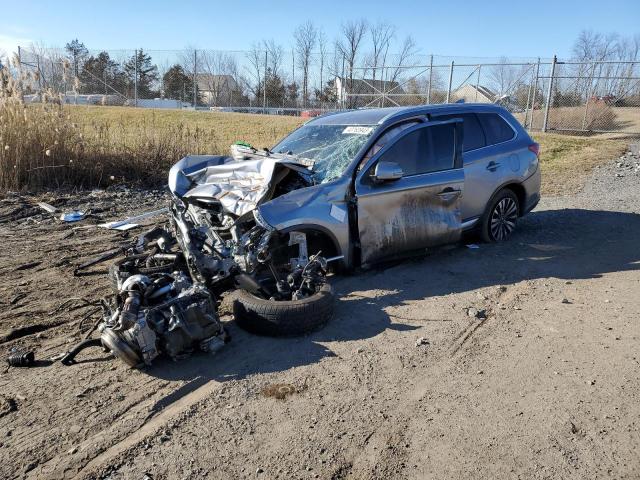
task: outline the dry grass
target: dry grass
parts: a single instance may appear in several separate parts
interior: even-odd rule
[[[575,193],[581,189],[587,176],[596,166],[604,163],[620,155],[626,150],[628,142],[625,140],[600,137],[575,137],[564,135],[545,133],[536,133],[531,136],[540,144],[540,160],[542,175],[542,195],[561,195]]]
[[[559,131],[577,131],[584,130],[586,134],[590,131],[609,131],[632,132],[640,132],[640,107],[613,107],[600,102],[591,102],[587,110],[585,106],[569,107],[552,107],[549,112],[548,129]],[[533,111],[533,123],[534,129],[542,129],[544,121],[544,108]],[[525,113],[513,114],[521,123],[524,121]]]
[[[162,184],[171,165],[187,154],[226,154],[231,144],[239,140],[247,141],[258,147],[272,146],[276,141],[301,123],[299,118],[226,113],[137,109],[124,107],[93,107],[61,106],[54,102],[25,106],[20,100],[19,89],[0,89],[0,187],[2,191],[46,188],[106,186],[114,182],[134,182],[147,185]]]

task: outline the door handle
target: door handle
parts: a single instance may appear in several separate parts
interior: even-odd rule
[[[490,171],[494,172],[500,167],[500,163],[494,161],[490,161],[487,166],[486,169]]]
[[[453,187],[448,187],[444,189],[439,193],[438,192],[438,196],[443,197],[453,197],[461,194],[461,190],[452,188]]]

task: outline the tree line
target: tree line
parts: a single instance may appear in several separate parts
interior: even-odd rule
[[[141,49],[125,58],[115,58],[107,50],[92,54],[78,38],[68,43],[60,61],[39,62],[39,68],[43,75],[39,80],[53,86],[57,83],[64,88],[87,94],[113,94],[132,99],[137,92],[138,98],[167,98],[213,106],[262,106],[264,102],[271,107],[299,107],[336,106],[340,92],[335,82],[339,79],[349,92],[359,79],[366,79],[367,83],[386,82],[390,85],[401,85],[405,103],[425,103],[428,90],[432,102],[444,101],[445,91],[444,70],[435,70],[430,75],[411,78],[411,67],[425,63],[425,58],[410,35],[402,36],[394,25],[384,21],[373,23],[361,19],[344,22],[335,38],[329,39],[322,29],[309,20],[293,29],[291,45],[287,47],[273,40],[266,39],[253,43],[247,52],[238,54],[185,47],[172,61],[154,62],[148,51]],[[571,68],[570,74],[579,77],[574,81],[557,81],[553,93],[554,103],[565,104],[570,100],[578,102],[595,93],[604,92],[608,95],[624,95],[630,84],[615,77],[632,77],[634,65],[614,64],[589,65],[588,61],[637,61],[640,54],[640,35],[628,38],[613,34],[582,31],[573,45],[572,60],[587,62]],[[532,94],[532,67],[514,66],[504,56],[496,64],[483,68],[481,84],[491,89],[498,98],[508,96],[523,104]],[[542,81],[535,90],[534,98],[543,99]],[[355,98],[341,105],[347,107],[354,107]],[[45,59],[53,57],[40,47]]]

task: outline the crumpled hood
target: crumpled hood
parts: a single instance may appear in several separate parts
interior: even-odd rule
[[[197,199],[205,201],[218,200],[225,210],[235,215],[240,216],[253,210],[265,197],[270,190],[273,184],[282,179],[289,169],[308,173],[308,169],[304,165],[289,158],[263,157],[241,161],[237,161],[230,157],[203,157],[201,162],[197,162],[197,157],[186,157],[175,165],[170,171],[170,188],[176,195],[189,199]]]

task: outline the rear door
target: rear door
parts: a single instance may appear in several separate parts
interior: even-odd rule
[[[355,186],[357,201],[358,228],[361,251],[361,264],[368,264],[405,254],[428,247],[457,241],[461,233],[460,203],[464,186],[464,171],[462,167],[462,124],[458,119],[442,122],[421,123],[407,129],[373,156],[357,177]],[[402,169],[402,177],[394,180],[375,181],[376,165],[380,162],[393,162]]]
[[[442,120],[460,117],[463,121],[464,135],[463,158],[465,173],[465,195],[461,204],[462,218],[464,222],[480,217],[483,213],[490,198],[499,186],[503,184],[506,174],[510,174],[513,161],[510,157],[510,153],[503,144],[509,141],[515,136],[515,132],[501,116],[494,112],[479,113],[467,112],[433,116],[434,120]]]

